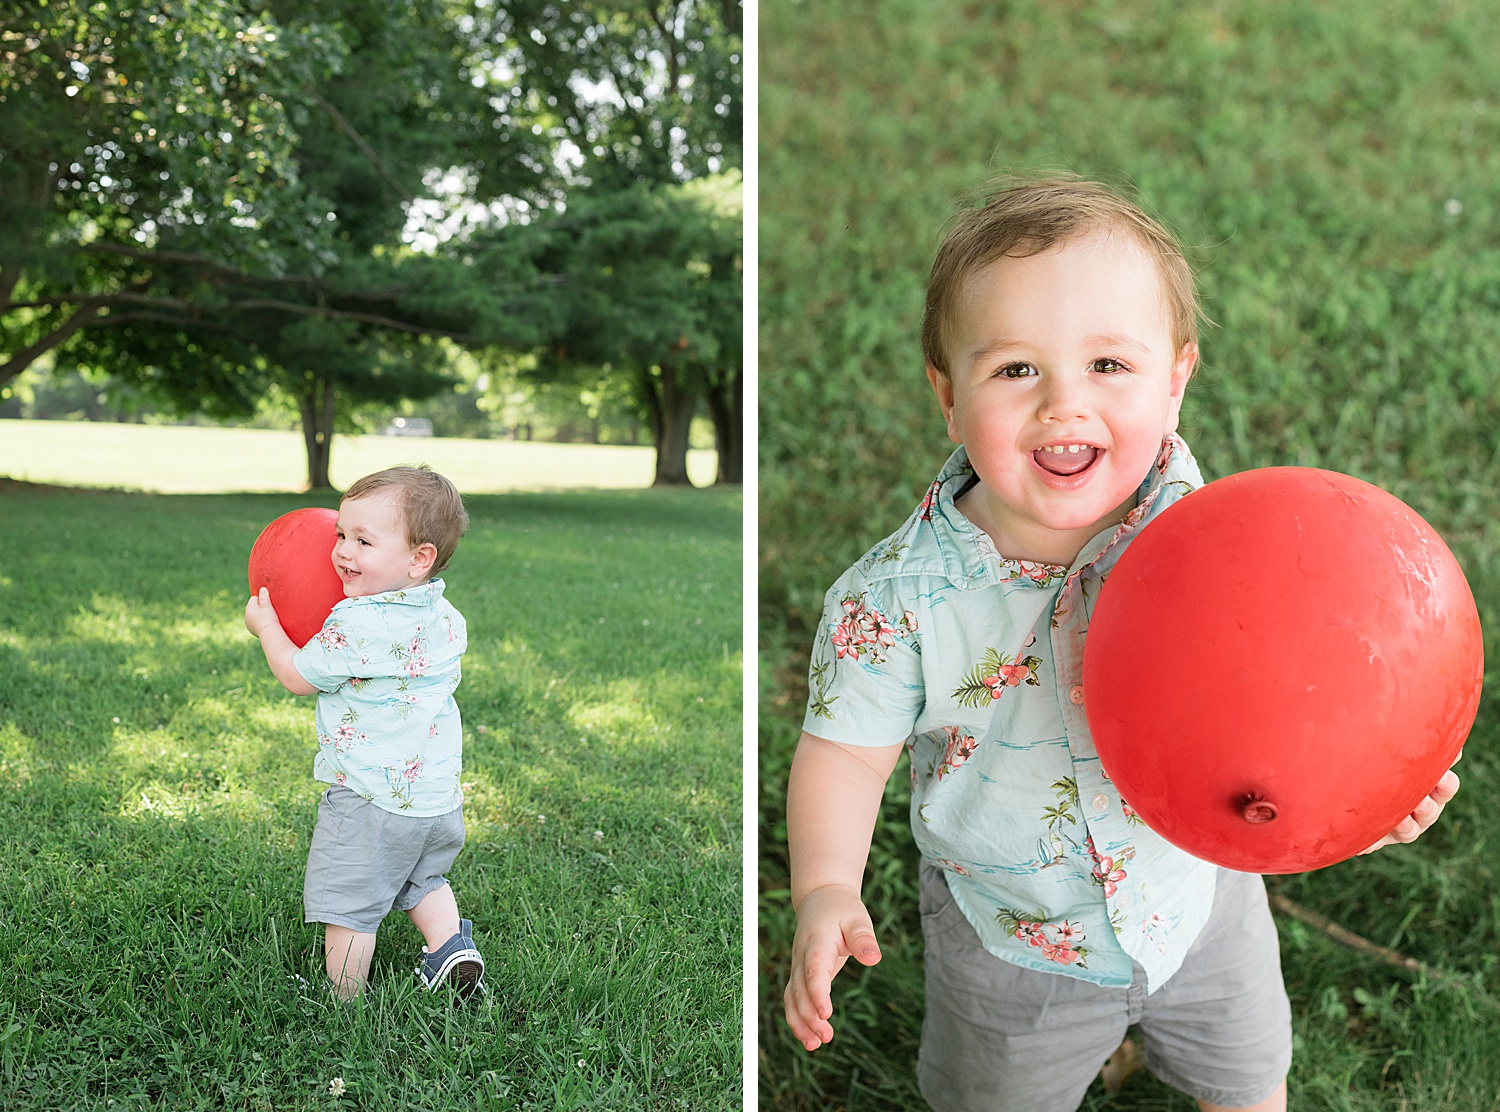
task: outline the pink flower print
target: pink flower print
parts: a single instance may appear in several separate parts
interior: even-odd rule
[[[336,623],[318,632],[316,639],[328,649],[342,649],[348,645],[347,639]]]
[[[346,784],[347,780],[347,773],[342,771],[338,772],[336,774],[334,783],[341,786]]]
[[[434,722],[429,725],[429,739],[435,738],[437,734],[438,730],[437,724]]]
[[[1002,665],[999,671],[1000,676],[1004,681],[1005,685],[1013,687],[1018,685],[1028,679],[1033,671],[1025,662],[1014,664]]]
[[[941,486],[941,481],[934,481],[928,489],[919,507],[919,517],[923,520],[931,520],[931,511],[937,499]]]
[[[414,656],[410,657],[407,663],[407,674],[413,677],[419,677],[426,674],[428,666],[425,656]]]
[[[846,614],[852,617],[858,615],[863,609],[862,602],[862,598],[854,595],[846,595],[842,602],[842,607]]]
[[[830,637],[838,658],[849,656],[858,659],[860,639],[849,621],[845,620],[838,623]]]
[[[1105,856],[1098,861],[1093,870],[1093,880],[1103,887],[1106,898],[1112,898],[1117,890],[1118,883],[1126,878],[1126,871],[1121,867],[1116,867],[1114,861],[1111,857]]]
[[[1074,942],[1083,940],[1084,934],[1083,925],[1066,920],[1055,928],[1058,934],[1059,943],[1071,946]]]
[[[958,726],[943,727],[948,738],[942,762],[936,774],[940,780],[965,763],[977,749],[977,741],[974,736],[963,733]]]
[[[1081,962],[1082,955],[1070,946],[1065,944],[1042,943],[1041,947],[1043,956],[1048,960],[1063,965],[1070,965]]]
[[[1026,921],[1019,921],[1014,932],[1015,936],[1018,940],[1025,941],[1032,947],[1041,947],[1047,945],[1047,941],[1042,924]]]
[[[405,767],[402,772],[402,776],[408,783],[412,783],[421,775],[424,765],[424,761],[420,758],[411,758],[406,761]]]

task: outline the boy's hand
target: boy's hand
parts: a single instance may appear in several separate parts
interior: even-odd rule
[[[798,909],[790,973],[784,996],[785,1017],[793,1033],[807,1050],[812,1051],[833,1039],[831,987],[833,978],[851,956],[866,966],[877,964],[881,956],[870,916],[856,890],[844,885],[828,885],[808,893]]]
[[[1451,769],[1446,772],[1435,787],[1395,829],[1373,845],[1362,851],[1360,855],[1370,853],[1389,845],[1412,842],[1437,820],[1446,804],[1456,795],[1460,785],[1459,777]]]
[[[262,587],[256,595],[252,595],[247,603],[245,613],[245,624],[248,631],[259,638],[266,629],[274,625],[279,628],[281,624],[277,613],[270,601],[268,588]]]

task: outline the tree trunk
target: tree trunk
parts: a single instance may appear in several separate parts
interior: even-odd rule
[[[697,407],[697,396],[681,387],[675,367],[662,365],[660,380],[653,379],[647,370],[641,374],[642,387],[646,397],[656,454],[653,486],[676,485],[691,485],[687,472],[686,459],[691,421]]]
[[[332,489],[329,473],[335,409],[334,387],[331,380],[315,379],[308,392],[302,395],[299,399],[308,466],[309,489]]]
[[[727,381],[714,384],[707,394],[706,399],[714,427],[718,462],[716,482],[726,484],[741,484],[743,480],[743,457],[744,435],[743,412],[743,376],[740,368],[734,368],[727,374]]]

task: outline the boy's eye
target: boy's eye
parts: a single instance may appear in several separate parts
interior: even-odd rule
[[[1091,365],[1091,370],[1101,373],[1110,374],[1128,371],[1130,367],[1115,359],[1106,357],[1095,360]]]
[[[1004,365],[1000,368],[998,373],[1003,377],[1015,379],[1032,376],[1037,373],[1035,369],[1030,363],[1017,362]]]

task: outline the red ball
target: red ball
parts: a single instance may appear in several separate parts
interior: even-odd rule
[[[1477,713],[1483,670],[1482,633],[1473,596],[1454,557],[1433,529],[1399,499],[1357,478],[1313,468],[1283,467],[1250,471],[1212,482],[1164,511],[1138,534],[1109,573],[1090,620],[1083,667],[1085,710],[1102,766],[1130,807],[1158,834],[1194,856],[1240,872],[1287,873],[1323,867],[1357,854],[1394,829],[1428,794],[1457,757]]]
[[[249,562],[249,583],[252,594],[269,587],[270,599],[290,639],[299,646],[305,645],[321,628],[336,603],[346,598],[342,582],[333,567],[331,556],[336,542],[337,511],[325,508],[308,507],[282,515],[265,528],[252,547]]]

